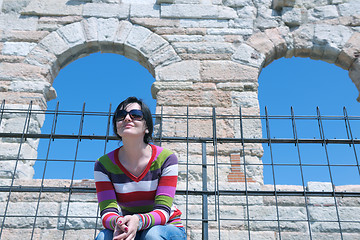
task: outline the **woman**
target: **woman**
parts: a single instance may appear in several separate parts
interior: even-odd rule
[[[144,102],[134,97],[130,97],[118,105],[113,117],[113,132],[119,137],[124,145],[98,159],[95,164],[94,177],[103,226],[105,227],[96,238],[97,240],[108,239],[120,240],[141,239],[186,239],[186,234],[180,219],[181,213],[173,204],[176,189],[178,169],[178,162],[176,156],[169,150],[150,144],[153,128],[151,112]],[[121,211],[117,210],[120,206]]]

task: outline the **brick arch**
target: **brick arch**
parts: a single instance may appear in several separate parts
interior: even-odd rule
[[[359,64],[360,40],[360,33],[354,31],[349,27],[340,25],[320,24],[308,24],[300,27],[292,32],[287,28],[279,28],[267,29],[263,32],[258,32],[250,36],[248,40],[240,45],[231,58],[235,61],[247,65],[258,68],[260,71],[274,60],[283,57],[308,57],[315,60],[322,60],[336,65],[344,69],[349,71],[349,75],[357,88],[360,92],[360,68]],[[360,94],[357,100],[360,101]]]
[[[120,21],[114,18],[105,19],[93,17],[82,21],[66,25],[51,33],[44,37],[29,53],[23,62],[40,67],[47,72],[47,79],[51,84],[61,69],[68,64],[77,59],[99,51],[106,53],[117,53],[136,61],[146,68],[154,77],[156,68],[180,61],[180,58],[169,43],[161,37],[144,27],[130,23],[128,20]],[[56,97],[54,93],[48,93],[45,99],[50,100]]]

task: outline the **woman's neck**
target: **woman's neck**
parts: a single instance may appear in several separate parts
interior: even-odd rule
[[[145,160],[143,159],[148,159],[151,155],[151,149],[148,144],[146,144],[141,138],[141,141],[137,141],[134,139],[130,139],[124,140],[123,138],[123,145],[119,154],[123,163],[126,163],[126,165],[135,166]]]

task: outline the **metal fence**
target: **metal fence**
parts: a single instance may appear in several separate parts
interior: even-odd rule
[[[342,116],[323,116],[318,108],[315,116],[297,116],[292,108],[289,115],[277,116],[269,115],[266,108],[264,116],[243,115],[241,110],[231,115],[219,115],[214,107],[208,115],[195,115],[183,114],[177,115],[161,114],[153,115],[157,128],[154,140],[157,144],[180,143],[185,149],[179,163],[184,173],[177,193],[183,213],[183,221],[191,239],[217,239],[260,239],[263,233],[274,233],[270,239],[296,239],[295,235],[302,239],[325,239],[327,235],[334,234],[332,239],[360,239],[360,168],[358,156],[360,145],[360,116],[349,116],[345,108]],[[98,210],[78,215],[72,209],[72,204],[78,202],[96,204],[94,182],[84,183],[83,179],[92,179],[93,166],[95,159],[119,146],[118,141],[111,132],[111,105],[108,112],[93,112],[85,111],[85,103],[82,111],[63,111],[58,108],[46,110],[35,109],[31,103],[26,109],[8,107],[3,100],[0,109],[0,130],[1,146],[11,146],[3,143],[16,145],[17,155],[4,156],[6,151],[2,148],[1,161],[12,163],[12,177],[3,180],[0,189],[3,209],[0,213],[1,227],[0,237],[6,239],[6,233],[19,226],[19,222],[27,221],[29,223],[20,226],[26,239],[36,239],[45,238],[44,231],[55,229],[62,239],[76,239],[73,232],[88,228],[92,233],[90,239],[95,237],[101,227]],[[211,121],[211,136],[199,137],[191,137],[189,133],[189,123],[192,119],[206,119]],[[238,137],[218,137],[219,127],[217,123],[221,119],[232,119],[237,121],[239,129]],[[166,119],[177,121],[181,119],[185,124],[184,136],[171,136],[162,133]],[[223,161],[218,150],[219,145],[232,143],[240,148],[238,161],[233,160]],[[243,122],[250,119],[261,121],[263,137],[245,137]],[[17,179],[17,173],[24,162],[32,162],[36,160],[34,180]],[[31,140],[36,141],[40,140],[37,158],[28,158],[24,152],[25,145]],[[248,161],[250,148],[254,144],[261,144],[264,154],[259,162]],[[248,167],[260,167],[263,172],[263,182],[250,181]],[[62,200],[52,199],[61,203],[61,210],[53,212],[41,209],[52,206],[44,204],[52,201],[50,196],[59,196]],[[18,132],[8,132],[6,126],[16,117],[22,124]],[[223,177],[238,169],[245,176],[242,180],[230,181]],[[33,124],[34,115],[38,119],[46,116],[46,122],[40,133]],[[199,145],[201,161],[192,161],[191,145]],[[19,202],[31,205],[28,211],[13,211]],[[197,179],[190,178],[189,172],[197,167],[196,174]],[[53,219],[55,223],[51,222],[43,223],[47,219]],[[268,208],[271,213],[266,214]]]

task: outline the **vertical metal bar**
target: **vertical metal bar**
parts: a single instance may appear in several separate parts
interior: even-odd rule
[[[298,140],[297,130],[296,126],[295,117],[294,111],[292,106],[291,109],[291,116],[292,122],[293,134],[295,141],[295,145],[297,148],[298,157],[301,176],[303,189],[304,198],[305,208],[306,206],[307,221],[309,232],[309,234],[310,240],[312,239],[311,225],[310,222],[310,213],[309,213],[307,197],[306,191],[304,178],[303,171],[302,161],[301,157],[300,148]]]
[[[267,107],[265,107],[266,123],[266,127],[268,136],[268,142],[270,150],[271,163],[272,169],[273,178],[274,186],[274,192],[276,208],[277,220],[278,227],[278,231],[279,239],[281,240],[281,233],[280,222],[278,206],[278,199],[276,185],[275,174],[273,157],[272,146],[270,131],[270,127],[268,114]]]
[[[329,169],[329,175],[331,182],[332,190],[334,199],[334,203],[336,211],[337,219],[338,222],[341,239],[343,239],[342,229],[341,226],[338,208],[337,200],[335,194],[335,189],[332,175],[329,157],[327,147],[324,130],[323,127],[322,119],[319,107],[316,108],[317,112],[317,116],[320,134],[322,136],[323,144],[327,161],[328,171]]]
[[[202,142],[202,192],[203,190],[202,199],[202,239],[208,239],[208,204],[207,185],[207,168],[206,149],[206,142]]]
[[[75,154],[73,167],[72,176],[69,189],[70,189],[69,194],[67,207],[64,224],[63,234],[62,239],[64,240],[65,238],[66,227],[68,215],[70,204],[71,197],[73,184],[75,172],[76,167],[77,159],[79,144],[81,140],[81,138],[83,127],[85,112],[85,104],[84,102],[83,106],[80,123],[78,134],[76,149]]]
[[[104,148],[103,154],[105,155],[107,151],[107,144],[109,140],[108,141],[110,131],[111,123],[112,122],[111,119],[112,114],[111,107],[112,109],[112,104],[110,103],[109,107],[107,123],[106,135],[105,139]],[[99,213],[99,206],[98,206],[96,215],[95,224],[94,239],[96,238],[97,234],[98,223]]]
[[[245,147],[243,129],[243,119],[241,106],[240,105],[239,110],[240,124],[240,128],[241,140],[243,157],[244,169],[244,173],[245,189],[246,207],[247,218],[248,230],[248,238],[249,240],[251,239],[250,224],[249,205],[248,195],[247,176],[246,166],[245,151]]]
[[[187,175],[186,182],[186,229],[188,229],[189,209],[188,205],[188,201],[189,191],[188,192],[189,186],[189,106],[187,106],[187,110],[186,121],[187,122],[186,129],[187,136],[186,137],[186,157],[187,161],[186,166],[186,177]]]
[[[220,218],[219,199],[219,186],[218,171],[218,167],[217,148],[217,135],[216,114],[215,107],[213,107],[212,115],[213,131],[213,137],[214,157],[214,175],[215,185],[214,183],[215,189],[215,219],[219,220],[218,221],[218,239],[220,240],[221,238],[221,229]]]
[[[44,185],[44,182],[47,165],[50,151],[51,144],[53,136],[55,133],[56,125],[57,121],[58,113],[59,102],[57,102],[56,108],[54,114],[51,131],[50,137],[49,139],[47,151],[45,161],[44,168],[42,176],[41,184],[38,198],[37,203],[36,211],[34,219],[32,231],[31,235],[31,239],[33,239],[34,235],[37,217],[39,209],[40,201]]]
[[[27,124],[29,124],[28,118],[30,118],[32,109],[32,101],[30,101],[26,116],[22,133],[20,141],[19,149],[18,150],[16,162],[14,167],[14,171],[11,182],[10,186],[9,193],[5,208],[4,212],[4,216],[2,220],[1,228],[0,233],[0,240],[1,238],[1,237],[5,223],[6,215],[8,209],[12,191],[12,188],[14,184],[16,173],[17,168],[20,157],[21,150],[23,142],[24,142],[25,136],[27,129],[28,129]]]
[[[162,132],[163,128],[162,130],[163,126],[163,106],[161,106],[161,112],[160,123],[160,127],[159,132],[160,130],[159,142],[159,146],[163,145],[162,144]]]
[[[2,118],[3,120],[3,115],[5,107],[5,100],[3,100],[1,104],[0,111],[1,112],[0,117],[0,125],[1,127]]]
[[[360,176],[360,167],[358,159],[357,153],[354,142],[354,138],[353,137],[351,128],[350,123],[347,112],[346,108],[344,106],[343,110],[345,119],[346,130],[347,129],[348,138],[351,139],[351,144],[348,144],[351,146],[352,144],[354,153],[354,154],[359,174]]]

